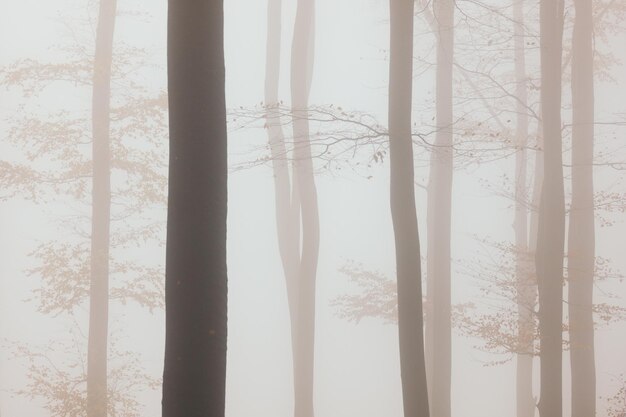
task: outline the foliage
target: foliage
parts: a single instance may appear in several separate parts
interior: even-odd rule
[[[6,121],[8,132],[5,142],[12,159],[0,160],[0,199],[20,197],[37,204],[62,205],[64,214],[55,239],[39,243],[29,254],[33,261],[26,275],[41,281],[32,298],[41,313],[57,315],[63,314],[72,319],[85,306],[89,293],[92,186],[92,123],[90,99],[93,73],[92,39],[85,43],[74,39],[69,44],[56,47],[58,60],[46,62],[29,58],[16,61],[0,68],[0,86],[22,94],[23,102]],[[121,304],[133,302],[152,311],[164,307],[164,273],[162,263],[152,260],[139,262],[145,250],[158,249],[163,245],[167,178],[167,94],[148,87],[141,69],[147,67],[148,53],[143,49],[117,42],[114,47],[110,118],[111,214],[110,265],[110,299]],[[32,399],[42,399],[53,417],[82,417],[86,415],[86,352],[82,349],[87,339],[81,336],[68,341],[53,341],[47,346],[33,348],[14,343],[14,356],[26,364],[29,384],[14,393]],[[146,374],[136,353],[119,348],[119,337],[109,340],[108,415],[122,417],[139,417],[140,407],[136,394],[142,390],[156,388],[159,382]],[[76,323],[72,335],[81,333]],[[93,30],[92,22],[88,22],[89,32]]]
[[[87,381],[86,366],[87,357],[82,347],[86,342],[75,327],[71,340],[61,341],[57,340],[45,346],[29,347],[23,344],[12,344],[14,358],[24,361],[28,378],[27,385],[14,391],[15,394],[34,400],[42,400],[51,417],[84,417],[87,413],[87,400],[86,385]],[[108,380],[108,415],[114,417],[140,417],[141,405],[137,399],[137,394],[142,391],[158,389],[160,381],[147,374],[140,364],[139,355],[135,352],[119,349],[115,338],[111,341]]]
[[[47,313],[70,311],[80,306],[88,294],[91,187],[91,116],[88,109],[65,108],[47,113],[32,105],[33,101],[60,84],[75,89],[77,95],[91,87],[92,61],[84,59],[83,48],[68,48],[67,62],[49,63],[26,59],[6,66],[0,73],[0,85],[20,90],[29,100],[10,121],[8,141],[21,156],[12,162],[0,161],[0,186],[4,198],[20,196],[38,203],[58,202],[76,205],[76,215],[64,224],[74,236],[42,243],[30,253],[38,265],[28,271],[28,275],[42,279],[42,287],[35,292],[39,297],[39,311]],[[124,45],[116,45],[113,80],[117,88],[112,90],[111,127],[111,249],[113,258],[111,262],[111,299],[125,303],[132,300],[151,309],[163,307],[163,266],[148,266],[120,257],[126,249],[152,245],[161,246],[164,238],[163,221],[153,221],[155,215],[163,217],[166,200],[167,95],[163,92],[151,92],[128,76],[128,68],[137,68],[146,56],[144,51]]]
[[[626,375],[622,374],[616,378],[619,384],[617,390],[613,396],[607,398],[603,398],[607,401],[607,417],[626,417]]]
[[[477,301],[454,305],[452,311],[452,325],[461,335],[480,341],[474,347],[487,352],[498,354],[502,357],[487,364],[492,365],[508,362],[515,354],[539,355],[539,334],[536,296],[532,298],[532,303],[523,307],[531,313],[532,321],[530,328],[532,333],[528,335],[520,334],[518,305],[524,298],[519,297],[520,291],[527,292],[535,281],[533,264],[534,254],[526,251],[520,253],[530,267],[526,272],[527,280],[518,281],[516,274],[516,261],[520,250],[510,243],[494,242],[487,239],[477,239],[480,255],[474,259],[460,263],[461,275],[471,278],[477,284],[478,296]],[[379,271],[368,270],[361,264],[349,262],[338,269],[358,288],[357,292],[338,296],[330,302],[338,317],[357,324],[364,318],[372,318],[379,319],[388,324],[397,323],[397,291],[395,281]],[[616,322],[626,320],[626,308],[609,302],[598,302],[593,305],[593,309],[596,326],[609,325]],[[621,274],[612,268],[610,264],[605,258],[597,257],[595,277],[597,283],[610,279],[623,279]],[[566,320],[563,324],[563,332],[566,337],[569,327]],[[569,349],[569,340],[564,336],[564,349]],[[532,350],[528,351],[527,340],[531,341]],[[424,305],[430,302],[426,294]]]
[[[388,324],[397,323],[397,291],[396,282],[378,271],[367,270],[360,264],[349,262],[338,270],[347,276],[350,280],[359,290],[358,294],[344,294],[331,301],[331,306],[336,308],[338,317],[357,324],[364,318],[377,318]]]

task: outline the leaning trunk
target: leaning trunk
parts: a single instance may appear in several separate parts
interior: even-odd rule
[[[531,268],[528,262],[528,198],[526,185],[527,179],[527,166],[528,128],[526,66],[525,62],[524,13],[523,1],[518,0],[514,2],[514,22],[517,119],[516,132],[515,204],[515,214],[514,225],[516,248],[516,263],[518,326],[518,351],[516,357],[516,403],[517,417],[534,417],[534,400],[532,394],[533,343],[534,337],[533,312],[536,295],[535,285]]]
[[[92,105],[92,124],[93,134],[92,155],[93,167],[91,257],[90,264],[90,299],[87,378],[87,417],[106,417],[108,406],[107,370],[108,330],[110,221],[111,196],[110,177],[110,103],[112,52],[116,7],[116,0],[101,0],[98,19],[94,65]]]
[[[568,295],[572,391],[571,395],[572,417],[594,417],[596,413],[596,380],[594,346],[594,330],[592,304],[595,255],[594,199],[593,186],[594,99],[593,64],[593,33],[592,4],[591,0],[575,0],[576,13],[573,38],[572,83],[573,115],[572,140],[572,200],[569,223],[568,262]]]
[[[536,261],[538,278],[539,302],[541,385],[539,410],[542,417],[562,417],[562,364],[563,266],[565,220],[561,125],[561,76],[563,21],[563,0],[541,0],[540,7],[541,89],[542,117],[544,136],[544,181],[540,209]]]
[[[281,0],[269,0],[268,5],[267,38],[265,85],[266,126],[271,154],[274,181],[277,231],[279,249],[286,285],[291,327],[291,339],[294,374],[294,386],[299,377],[295,373],[295,366],[298,353],[296,348],[298,295],[298,278],[300,262],[300,210],[297,189],[297,182],[290,178],[289,167],[289,157],[282,127],[278,94],[280,59],[281,29]]]
[[[308,104],[313,67],[314,43],[314,23],[315,5],[314,0],[298,0],[292,47],[291,74],[291,91],[294,143],[294,179],[301,211],[302,231],[302,247],[295,295],[297,299],[296,332],[295,341],[294,376],[294,416],[299,417],[310,417],[314,415],[313,403],[314,369],[315,298],[316,277],[319,249],[319,219],[316,187],[314,177],[309,131]]]
[[[413,41],[413,0],[390,0],[391,33],[390,40],[389,119],[391,180],[391,207],[395,241],[397,276],[399,342],[403,401],[405,417],[429,417],[429,411],[424,352],[421,277],[421,261],[415,202],[413,157],[411,127]]]
[[[166,259],[166,331],[162,410],[163,417],[224,417],[225,399],[227,319],[226,224],[227,204],[227,155],[223,34],[223,0],[186,1],[170,0],[169,4],[168,29],[168,71],[170,138],[169,183]]]
[[[453,0],[439,0],[435,3],[435,18],[438,25],[437,48],[436,103],[436,121],[437,129],[435,141],[431,156],[428,193],[427,232],[428,239],[427,272],[427,286],[430,312],[429,317],[430,326],[426,331],[431,334],[429,352],[432,356],[429,385],[431,389],[431,406],[432,414],[437,417],[450,417],[451,413],[451,210],[453,167],[452,147],[453,143],[453,106],[452,97],[453,89],[454,9],[455,5]]]

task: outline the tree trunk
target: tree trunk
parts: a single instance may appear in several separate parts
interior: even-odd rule
[[[544,178],[544,163],[543,142],[543,125],[539,119],[537,129],[537,147],[539,148],[536,152],[535,159],[532,203],[532,209],[530,215],[530,232],[528,240],[530,253],[534,256],[537,250],[537,243],[539,223],[539,208],[542,196],[542,190]],[[537,276],[536,265],[529,265],[530,270],[530,284],[528,296],[528,301],[531,301],[530,306],[532,313],[534,314],[537,303],[538,290],[537,285]],[[531,416],[535,416],[535,411],[536,405],[534,396],[532,396],[532,379],[531,382],[530,390],[531,398],[531,405],[523,405],[526,407],[531,407],[532,412]],[[530,365],[526,364],[530,373],[532,378],[533,361],[534,355],[531,358]],[[531,346],[534,353],[534,317],[533,320],[533,346]],[[526,381],[525,375],[523,380]]]
[[[404,417],[429,417],[429,411],[424,352],[422,313],[421,263],[414,190],[414,175],[411,127],[413,39],[413,26],[414,4],[413,0],[390,0],[391,35],[390,40],[389,117],[391,180],[391,194],[390,199],[395,241],[398,295],[398,323]]]
[[[294,144],[294,182],[297,182],[296,191],[300,207],[302,226],[302,248],[298,273],[297,292],[297,321],[295,341],[294,386],[294,417],[313,417],[314,361],[315,303],[316,276],[319,251],[319,218],[316,187],[314,176],[309,133],[308,104],[313,68],[314,40],[315,4],[314,0],[298,0],[292,45],[291,70],[291,90]]]
[[[561,76],[563,21],[563,0],[540,0],[541,97],[544,145],[544,180],[540,210],[536,260],[539,296],[540,354],[541,369],[540,373],[541,387],[539,409],[541,417],[562,417],[562,358],[563,262],[565,225],[564,192],[562,161],[561,114]]]
[[[429,351],[432,356],[429,386],[431,390],[431,409],[434,417],[450,417],[451,413],[451,212],[453,165],[452,147],[453,143],[453,108],[452,95],[453,91],[454,9],[454,0],[436,0],[434,4],[435,20],[438,24],[437,45],[436,109],[437,130],[434,147],[431,156],[428,196],[427,231],[428,240],[427,271],[427,284],[431,323],[432,327],[426,330],[432,335]]]
[[[163,417],[223,417],[225,404],[227,317],[226,223],[227,207],[227,149],[223,31],[223,0],[170,0],[168,15],[168,65],[170,148],[169,185],[166,260],[166,332],[162,411]]]
[[[516,250],[517,305],[518,309],[518,347],[519,351],[516,356],[516,403],[517,417],[533,417],[535,405],[532,393],[532,371],[533,361],[534,321],[533,312],[536,296],[535,285],[531,267],[528,263],[527,254],[529,250],[528,237],[528,198],[526,185],[527,181],[528,140],[527,85],[525,53],[524,9],[522,0],[514,0],[515,71],[516,75],[516,96],[517,108],[516,143],[517,147],[515,175],[515,216],[514,223]]]
[[[109,286],[110,209],[111,205],[110,166],[110,97],[112,54],[116,9],[116,0],[101,0],[100,4],[96,38],[96,48],[94,62],[92,105],[92,126],[93,132],[92,155],[93,170],[92,195],[92,221],[90,267],[90,299],[87,372],[87,417],[106,417],[108,406],[107,371]]]
[[[290,318],[292,355],[294,374],[294,388],[300,378],[295,372],[298,355],[297,346],[298,312],[298,281],[300,265],[300,208],[295,175],[290,176],[289,167],[289,155],[285,142],[280,113],[278,95],[280,60],[281,30],[281,0],[269,0],[268,6],[265,93],[266,119],[266,125],[272,160],[275,194],[277,234],[280,254],[286,286]]]
[[[596,378],[594,348],[593,299],[593,289],[595,254],[594,200],[593,181],[594,107],[593,52],[593,21],[591,0],[575,0],[576,13],[573,36],[572,82],[573,116],[572,145],[572,202],[569,223],[568,262],[568,295],[572,391],[571,395],[572,417],[594,417],[596,413]]]
[[[289,156],[286,148],[279,108],[278,94],[280,59],[281,19],[281,0],[268,0],[268,24],[265,85],[266,125],[271,152],[275,191],[276,218],[279,249],[287,286],[287,291],[290,310],[290,315],[294,318],[296,309],[295,296],[300,257],[299,205],[294,200],[292,203],[292,196],[298,194],[291,191],[292,183],[289,172]]]

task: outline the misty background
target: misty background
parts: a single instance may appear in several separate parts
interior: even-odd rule
[[[229,326],[226,412],[228,416],[285,416],[293,412],[292,381],[288,307],[277,242],[272,171],[270,165],[249,163],[267,154],[263,123],[238,116],[236,109],[257,109],[263,100],[266,38],[266,1],[232,0],[225,2],[226,104],[236,114],[229,116],[229,211],[228,216]],[[315,362],[315,409],[318,417],[363,416],[402,416],[397,327],[379,319],[365,318],[357,324],[341,318],[332,300],[360,290],[340,268],[351,263],[394,277],[395,271],[394,245],[389,204],[389,160],[373,161],[370,153],[346,151],[345,162],[326,170],[323,161],[315,161],[320,220],[320,250],[316,295]],[[4,417],[47,417],[45,398],[22,395],[29,383],[28,359],[19,355],[20,345],[42,353],[58,368],[67,367],[86,350],[87,306],[79,307],[72,316],[39,313],[36,293],[42,278],[32,271],[38,264],[30,255],[43,242],[76,240],[74,231],[84,232],[87,207],[61,195],[36,202],[22,196],[7,195],[0,204],[0,390],[0,411]],[[318,0],[316,7],[315,62],[310,101],[311,105],[331,105],[373,115],[382,126],[386,125],[389,33],[388,3],[371,0]],[[452,304],[472,303],[486,311],[504,301],[483,296],[480,279],[468,272],[471,262],[490,264],[499,252],[481,240],[513,242],[513,202],[496,191],[512,184],[514,155],[483,163],[469,163],[455,170],[452,213]],[[60,64],[75,56],[76,44],[88,55],[93,48],[97,4],[92,1],[45,1],[0,2],[0,66],[7,68],[22,58]],[[497,355],[480,348],[480,340],[453,331],[452,384],[452,412],[459,417],[513,416],[515,411],[515,362],[510,355]],[[119,1],[114,48],[125,44],[143,51],[124,58],[130,64],[113,84],[112,98],[166,90],[166,2]],[[613,160],[624,161],[626,145],[626,33],[618,29],[595,41],[616,60],[596,82],[596,121],[597,151],[611,153]],[[53,82],[40,94],[27,95],[19,88],[4,85],[0,92],[0,160],[24,161],[23,150],[7,139],[23,115],[42,116],[62,109],[69,115],[88,114],[91,103],[89,87]],[[149,380],[161,378],[163,364],[164,318],[163,308],[145,309],[133,303],[111,303],[110,332],[119,352],[131,352]],[[596,254],[609,261],[616,278],[597,284],[595,299],[626,309],[626,286],[619,274],[626,272],[624,208],[618,209],[596,221]],[[623,385],[626,372],[626,322],[622,320],[596,329],[598,416],[606,416],[607,401]],[[425,20],[415,17],[413,121],[418,127],[434,125],[434,39]],[[164,226],[155,230],[155,238],[113,255],[163,269],[165,208],[155,205],[132,223],[149,219]],[[296,2],[284,0],[282,13],[283,45],[279,98],[289,103],[289,56]],[[426,185],[428,177],[428,154],[416,149],[416,199],[419,227],[424,249],[426,240]],[[161,388],[144,384],[133,392],[141,417],[160,414]],[[595,172],[595,188],[626,193],[622,164],[621,170],[598,166]],[[460,23],[482,18],[484,13],[468,2],[458,2]],[[456,36],[459,59],[468,54],[473,32],[460,29]],[[568,355],[564,353],[564,412],[569,414]],[[460,88],[455,93],[455,115],[463,115],[465,99]],[[150,141],[167,150],[167,129]],[[501,58],[502,71],[512,71],[512,57]],[[325,134],[327,126],[314,124],[311,131]],[[538,58],[527,60],[533,71],[538,71]],[[461,70],[455,70],[455,83],[464,83]],[[571,110],[563,110],[564,123],[571,119]],[[566,46],[572,29],[565,27]],[[570,93],[564,83],[564,103]],[[466,107],[471,112],[478,99]],[[454,140],[464,141],[459,131]]]

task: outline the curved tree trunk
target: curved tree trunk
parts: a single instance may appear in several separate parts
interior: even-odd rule
[[[453,166],[452,146],[453,142],[453,84],[454,30],[454,0],[435,0],[434,5],[434,17],[437,24],[437,65],[436,88],[436,121],[437,129],[434,147],[431,156],[428,193],[427,232],[428,242],[427,253],[427,286],[430,312],[429,321],[432,326],[427,329],[430,343],[429,352],[432,356],[429,385],[431,392],[431,409],[434,417],[450,417],[451,413],[451,217]]]
[[[285,142],[280,113],[278,95],[280,61],[281,29],[281,0],[268,0],[265,92],[266,120],[266,125],[272,160],[275,194],[277,234],[280,254],[286,286],[290,318],[294,387],[301,378],[300,374],[296,374],[296,365],[299,354],[297,348],[298,316],[298,280],[300,269],[300,205],[294,171],[290,177],[289,154]]]
[[[314,0],[298,0],[292,45],[291,68],[291,93],[294,141],[294,194],[299,197],[292,200],[300,204],[302,228],[302,246],[295,294],[297,301],[294,370],[294,394],[295,398],[294,411],[295,417],[313,417],[314,361],[315,309],[315,297],[316,279],[319,250],[319,218],[316,187],[315,183],[309,134],[308,103],[313,70],[315,5]]]
[[[112,52],[116,10],[116,0],[101,0],[100,4],[96,37],[96,48],[94,62],[92,106],[92,119],[93,139],[92,150],[93,172],[92,205],[92,221],[90,267],[90,299],[87,372],[87,417],[106,417],[108,406],[107,370],[108,330],[110,225],[111,192],[110,181],[110,103]]]
[[[391,180],[391,208],[395,240],[397,274],[398,312],[398,322],[404,417],[429,417],[429,411],[424,352],[421,277],[421,261],[415,202],[413,157],[411,125],[413,37],[413,20],[414,4],[413,0],[390,0],[391,33],[390,40],[389,119]]]
[[[169,4],[168,29],[168,68],[170,139],[170,152],[166,266],[166,334],[162,410],[163,417],[224,417],[227,322],[226,222],[227,206],[227,148],[223,35],[223,0],[170,0]]]
[[[294,362],[296,357],[295,342],[297,319],[297,284],[300,260],[300,221],[299,204],[295,199],[298,195],[291,187],[296,187],[295,181],[290,180],[289,165],[289,157],[284,138],[279,107],[278,94],[280,59],[281,21],[281,0],[269,0],[268,5],[266,68],[265,86],[266,126],[271,153],[275,192],[276,220],[279,249],[286,285],[290,316],[292,343],[292,351]]]
[[[573,39],[572,84],[573,112],[572,149],[572,202],[569,223],[568,268],[568,295],[572,392],[572,417],[594,417],[596,413],[596,378],[594,349],[593,292],[595,253],[594,201],[593,180],[594,108],[593,51],[593,21],[591,0],[575,0],[576,12]]]
[[[565,220],[561,125],[561,76],[563,21],[563,0],[540,0],[541,90],[542,118],[544,134],[544,181],[539,216],[539,223],[536,260],[539,295],[540,355],[541,369],[540,373],[541,387],[539,409],[541,417],[562,417],[562,354],[563,290],[563,263]]]

